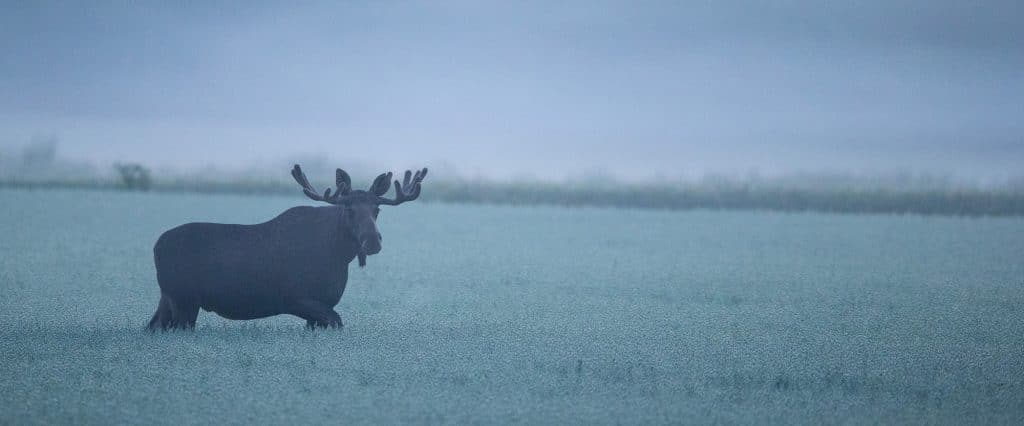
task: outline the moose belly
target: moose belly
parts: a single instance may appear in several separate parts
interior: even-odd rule
[[[227,319],[240,320],[262,318],[283,313],[278,295],[271,295],[249,289],[250,291],[218,292],[209,292],[203,295],[200,305],[202,309],[215,313]]]
[[[203,303],[201,306],[204,310],[215,313],[223,318],[235,320],[245,320],[263,318],[283,313],[275,307],[254,305],[245,305],[237,303]]]

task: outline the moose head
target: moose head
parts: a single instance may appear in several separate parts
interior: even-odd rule
[[[380,210],[379,205],[397,205],[417,199],[420,194],[422,181],[427,173],[427,167],[415,172],[406,171],[402,182],[395,180],[396,197],[392,199],[383,197],[391,187],[392,172],[381,173],[373,182],[368,190],[351,190],[351,180],[348,174],[340,168],[336,170],[336,187],[333,193],[329,187],[321,194],[311,185],[298,164],[295,164],[291,174],[302,187],[304,193],[311,199],[343,207],[342,222],[358,247],[359,266],[366,266],[366,256],[378,253],[382,247],[382,237],[376,226],[376,219]]]

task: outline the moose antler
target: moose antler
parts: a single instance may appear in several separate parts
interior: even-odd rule
[[[423,168],[414,174],[408,170],[405,172],[403,182],[394,181],[396,192],[396,198],[392,200],[384,197],[378,197],[378,204],[387,205],[398,205],[404,202],[417,199],[421,191],[421,182],[427,174],[427,168]]]
[[[331,189],[327,188],[322,195],[312,186],[298,164],[295,164],[291,172],[293,177],[302,187],[305,194],[310,198],[316,201],[321,201],[333,204],[340,204],[344,202],[344,197],[349,193],[351,186],[350,179],[347,173],[340,169],[336,169],[336,191],[332,196]]]

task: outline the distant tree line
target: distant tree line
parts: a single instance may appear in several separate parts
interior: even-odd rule
[[[425,183],[422,197],[423,201],[517,205],[589,206],[675,210],[707,209],[716,210],[766,210],[792,212],[861,213],[882,213],[971,216],[1024,216],[1024,189],[990,190],[975,188],[924,189],[850,188],[827,188],[774,186],[769,183],[755,185],[717,182],[680,185],[586,185],[531,182],[493,182],[473,180],[439,180]],[[179,192],[293,195],[297,198],[303,197],[294,182],[279,180],[206,180],[193,178],[161,180],[154,179],[149,170],[139,164],[117,164],[118,182],[100,180],[65,180],[23,181],[13,177],[0,181],[0,186],[28,188],[128,189]]]
[[[574,188],[556,185],[526,185],[495,183],[450,183],[431,186],[429,192],[424,189],[424,199],[452,202],[541,205],[582,206],[603,206],[633,208],[679,210],[701,209],[724,210],[769,210],[794,212],[809,211],[839,213],[902,213],[932,215],[1000,216],[1013,215],[1024,215],[1024,193],[975,190],[931,190],[897,191],[882,189],[858,190],[827,189],[823,190],[758,187],[703,187],[695,186],[678,188],[650,186],[636,186],[609,188]]]

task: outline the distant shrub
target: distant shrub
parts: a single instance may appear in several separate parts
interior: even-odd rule
[[[34,168],[51,166],[55,162],[57,153],[57,139],[53,136],[35,136],[32,140],[22,151],[22,166]]]
[[[124,189],[146,191],[150,189],[152,185],[152,181],[150,171],[142,165],[133,163],[123,164],[114,164],[115,169],[121,177],[121,184]]]

